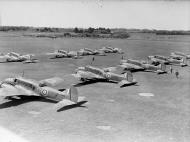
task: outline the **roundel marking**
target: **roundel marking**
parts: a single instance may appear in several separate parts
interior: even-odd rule
[[[47,90],[42,90],[42,95],[47,96],[48,92]]]
[[[107,78],[111,78],[111,74],[109,73],[107,73],[106,76]]]

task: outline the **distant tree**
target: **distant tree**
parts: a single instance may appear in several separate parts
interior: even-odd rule
[[[67,32],[68,33],[64,33],[64,36],[67,37],[71,37],[71,34]]]
[[[93,33],[95,29],[91,27],[90,26],[87,30],[88,33]]]
[[[79,29],[76,27],[75,26],[74,31],[75,33],[79,33]]]

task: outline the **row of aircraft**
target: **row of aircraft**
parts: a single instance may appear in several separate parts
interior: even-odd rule
[[[121,49],[112,47],[110,46],[106,46],[108,47],[101,47],[103,48],[93,50],[89,48],[85,48],[81,49],[78,51],[72,51],[60,50],[62,49],[57,50],[52,53],[45,53],[48,55],[54,56],[51,58],[74,58],[79,59],[77,58],[82,58],[82,56],[92,55],[105,56],[106,56],[106,53],[117,53],[122,54],[124,53]]]
[[[106,47],[101,47],[103,48],[93,50],[89,48],[85,48],[81,49],[78,51],[68,51],[60,49],[55,51],[52,53],[46,53],[46,55],[50,55],[52,59],[55,58],[70,58],[79,59],[83,57],[81,56],[93,55],[106,56],[105,52],[106,53],[116,53],[123,54],[122,50],[118,48],[110,47],[112,46],[108,46]],[[32,63],[36,63],[37,61],[38,60],[33,58],[34,56],[33,54],[29,54],[23,55],[15,52],[11,52],[6,54],[1,54],[0,57],[0,63],[7,62],[15,62]]]
[[[0,83],[0,94],[8,99],[10,99],[13,97],[20,98],[23,94],[27,96],[38,96],[51,100],[58,102],[55,106],[61,107],[80,104],[85,101],[85,97],[78,96],[78,92],[76,88],[73,86],[67,89],[55,89],[54,86],[55,86],[63,81],[63,79],[59,78],[56,77],[39,81],[34,80],[19,76],[20,77],[16,77],[8,78],[4,80]],[[52,53],[47,53],[54,56],[55,54],[55,58],[65,57],[74,58],[79,58],[80,56],[91,55],[96,55],[105,56],[105,53],[121,53],[121,49],[109,47],[104,47],[102,48],[97,50],[93,50],[86,48],[80,50],[76,52],[77,51],[69,51],[69,52],[62,50],[57,50],[56,52]],[[94,72],[99,75],[96,75],[96,79],[104,79],[108,81],[118,82],[118,83],[122,85],[127,84],[136,84],[132,77],[132,74],[119,75],[112,73],[104,72],[103,70],[94,68],[92,67],[87,67],[89,72],[90,70]],[[3,53],[0,57],[2,63],[3,62],[35,62],[36,60],[37,59],[32,59],[33,55],[29,54],[23,55],[13,52],[11,52],[4,55]],[[95,76],[91,76],[91,80],[93,77]],[[91,75],[93,74],[92,72]]]
[[[172,64],[176,65],[185,66],[184,60],[189,59],[190,56],[180,52],[176,52],[171,54],[171,56],[166,58],[160,58],[164,56],[154,55],[154,58],[149,56],[147,61],[142,61],[130,59],[125,60],[121,60],[119,65],[116,67],[100,68],[88,65],[83,67],[78,67],[73,75],[75,77],[80,80],[81,83],[93,81],[96,82],[101,81],[117,83],[121,87],[138,84],[137,82],[133,77],[131,72],[138,71],[149,71],[154,72],[159,74],[163,73],[167,73],[166,70],[166,64]],[[6,79],[0,83],[0,92],[1,96],[4,96],[9,99],[13,97],[19,97],[19,95],[35,96],[39,96],[44,98],[58,102],[55,106],[61,107],[81,104],[85,101],[85,97],[78,96],[78,92],[74,84],[70,88],[64,89],[56,89],[53,87],[64,81],[63,79],[56,77],[39,81],[34,80],[32,79],[28,79],[23,76],[21,77],[15,77]],[[32,55],[26,54],[28,55],[22,55],[12,52],[8,54],[7,53],[7,57],[13,57],[22,61],[31,60]],[[120,69],[123,71],[120,73],[115,73],[113,70],[115,69]],[[118,51],[107,52],[103,53],[117,53]],[[88,55],[95,55],[96,50],[93,52],[88,51],[93,54]],[[65,54],[68,54],[68,52],[61,52]],[[178,61],[173,62],[174,59]],[[121,53],[121,49],[119,52]]]
[[[160,55],[154,55],[152,56],[148,56],[149,62],[150,60],[152,64],[160,64],[160,63],[168,65],[174,65],[183,67],[188,66],[187,61],[187,57],[178,56],[170,55],[169,57]]]
[[[179,66],[183,67],[188,66],[187,61],[189,58],[190,60],[190,55],[180,52],[172,52],[170,56],[166,57],[167,56],[157,55],[148,56],[148,60],[147,61],[141,60],[143,61],[130,59],[125,60],[121,60],[120,65],[119,64],[117,68],[120,67],[123,72],[125,72],[127,70],[134,72],[139,71],[156,72],[154,73],[160,74],[167,73],[166,69],[166,65],[170,65]]]
[[[28,79],[22,76],[23,77],[18,77],[8,78],[4,80],[0,83],[0,94],[8,99],[10,99],[13,97],[21,97],[23,94],[27,96],[38,96],[42,97],[46,99],[52,100],[59,103],[56,103],[56,107],[60,109],[66,106],[82,104],[85,102],[85,97],[81,96],[78,97],[78,92],[74,85],[67,89],[56,89],[53,87],[64,81],[63,79],[56,77],[38,81],[32,79]],[[106,69],[101,69],[96,67],[90,66],[86,66],[84,67],[79,67],[76,71],[76,73],[72,75],[81,81],[81,82],[96,81],[103,81],[117,83],[122,87],[123,86],[133,85],[137,83],[135,79],[134,80],[131,72],[127,72],[124,74],[119,74],[113,73]]]

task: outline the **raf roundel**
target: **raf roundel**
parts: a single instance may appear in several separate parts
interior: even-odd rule
[[[47,90],[42,90],[42,95],[47,96],[48,92]]]
[[[111,74],[109,73],[107,73],[106,76],[107,78],[111,78]]]

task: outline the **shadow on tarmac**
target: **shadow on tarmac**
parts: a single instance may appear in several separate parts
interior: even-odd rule
[[[11,100],[10,101],[0,104],[0,109],[2,109],[16,106],[30,102],[34,101],[45,102],[52,103],[56,103],[56,101],[49,100],[41,97],[35,96],[27,96],[19,95],[18,97],[20,98],[18,99],[11,97],[6,98],[7,100]]]
[[[80,102],[79,102],[76,104],[65,106],[57,110],[57,112],[59,112],[63,111],[77,107],[79,107],[88,108],[85,106],[81,106],[87,102],[88,101],[82,101]]]
[[[53,103],[57,103],[57,101],[50,100],[43,98],[39,96],[28,96],[20,95],[16,97],[20,97],[18,99],[13,97],[9,97],[5,99],[9,100],[10,100],[10,101],[0,104],[0,109],[9,108],[9,107],[13,107],[23,104],[34,101],[43,102]],[[88,101],[82,101],[80,102],[79,102],[76,104],[63,107],[57,110],[57,112],[59,112],[63,111],[77,107],[87,107],[85,106],[81,106],[87,102]]]
[[[73,86],[78,87],[79,87],[87,85],[97,83],[101,83],[99,82],[104,83],[113,83],[117,84],[117,83],[103,79],[99,80],[101,79],[97,80],[91,80],[78,83]],[[134,83],[122,85],[120,88],[121,88],[133,85],[136,86],[140,86],[136,83],[138,82],[134,82]]]

